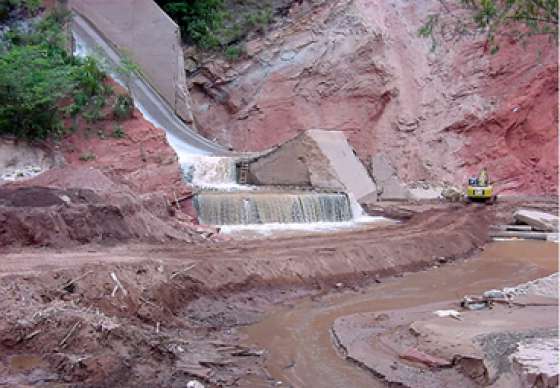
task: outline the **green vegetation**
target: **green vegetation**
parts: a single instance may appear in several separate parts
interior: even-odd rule
[[[63,26],[68,21],[69,13],[60,9],[56,9],[24,31],[13,28],[8,31],[0,42],[0,134],[8,134],[30,139],[43,139],[53,136],[61,136],[64,132],[63,118],[72,117],[72,127],[77,129],[77,121],[80,117],[90,124],[104,118],[108,98],[113,95],[113,91],[106,81],[106,76],[95,59],[90,57],[83,59],[74,57],[67,52],[67,44]],[[125,118],[129,109],[130,99],[117,97],[119,117]]]
[[[42,0],[0,0],[0,22],[2,22],[9,18],[11,12],[15,11],[19,11],[27,13],[29,15],[35,15],[41,7]]]
[[[177,23],[180,26],[182,35],[185,40],[196,44],[204,48],[215,48],[219,43],[213,32],[221,26],[223,15],[224,0],[185,0],[181,1],[163,0],[155,0]]]
[[[118,120],[121,121],[131,118],[134,110],[134,101],[130,95],[118,95],[115,99],[112,109],[114,117]]]
[[[243,52],[242,48],[238,46],[231,46],[227,48],[226,49],[224,53],[227,59],[231,61],[236,61],[234,60],[240,59],[239,58]]]
[[[86,162],[88,161],[92,161],[96,159],[96,155],[95,154],[91,152],[88,152],[81,155],[80,154],[79,160]]]
[[[558,37],[558,0],[455,0],[465,9],[470,10],[473,15],[471,19],[465,19],[449,9],[445,2],[441,1],[446,13],[451,14],[452,23],[443,23],[441,15],[437,14],[430,15],[425,23],[418,32],[420,36],[432,39],[432,48],[435,49],[437,35],[471,35],[482,31],[486,36],[491,52],[496,52],[499,48],[496,39],[497,35],[504,33],[514,37],[520,41],[529,36],[536,35],[547,35],[555,41]]]
[[[180,26],[183,39],[189,44],[193,44],[204,50],[221,52],[231,61],[239,59],[244,52],[242,41],[252,32],[264,33],[269,25],[273,20],[273,10],[271,0],[187,0],[180,1],[161,0],[155,0]]]
[[[114,125],[113,130],[111,135],[113,138],[120,139],[124,138],[126,135],[126,134],[122,126],[120,125]]]

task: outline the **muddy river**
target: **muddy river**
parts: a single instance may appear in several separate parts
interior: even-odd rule
[[[260,322],[244,329],[248,343],[267,350],[266,368],[279,386],[308,387],[385,387],[384,383],[365,370],[343,359],[333,344],[330,332],[331,325],[339,317],[356,313],[400,309],[432,303],[461,299],[465,294],[477,294],[489,289],[517,285],[558,271],[558,244],[536,241],[501,241],[489,244],[477,257],[463,261],[458,261],[425,271],[392,278],[358,292],[343,292],[328,295],[319,299],[306,299],[289,306],[283,306],[270,313]]]

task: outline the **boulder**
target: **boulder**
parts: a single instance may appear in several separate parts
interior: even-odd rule
[[[547,232],[558,232],[559,230],[558,226],[559,220],[558,216],[552,214],[539,211],[535,210],[521,209],[515,212],[513,216],[516,222],[531,225],[535,230]]]

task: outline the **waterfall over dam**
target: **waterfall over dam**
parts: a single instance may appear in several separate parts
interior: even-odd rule
[[[271,152],[247,153],[239,154],[228,150],[206,139],[179,118],[168,103],[144,77],[141,72],[132,76],[128,85],[137,109],[143,114],[144,118],[155,126],[165,130],[168,142],[177,154],[184,180],[192,186],[194,192],[201,190],[195,197],[194,204],[198,212],[199,221],[204,224],[238,227],[276,228],[288,225],[316,228],[330,224],[339,225],[353,223],[362,216],[362,211],[352,191],[343,186],[325,187],[314,181],[304,185],[291,183],[284,185],[286,191],[279,191],[275,186],[283,184],[276,178],[266,183],[240,184],[238,180],[238,162],[267,154]],[[94,55],[100,62],[105,70],[118,82],[125,85],[120,78],[118,70],[122,55],[114,44],[101,34],[92,21],[75,12],[72,24],[74,43],[74,55],[79,56]],[[320,169],[311,169],[308,175],[316,178],[320,176],[332,184],[335,171],[324,167],[332,164],[326,157],[316,159]],[[320,192],[300,191],[302,187],[324,190]],[[332,144],[327,142],[329,147],[323,147],[320,151],[324,153],[332,148]],[[349,147],[343,148],[348,155],[352,153]],[[349,171],[347,163],[341,163],[342,167]],[[316,134],[313,141],[323,144],[317,140],[320,134]],[[292,154],[289,159],[301,160]],[[294,167],[286,163],[288,171]]]
[[[303,223],[336,222],[348,221],[352,219],[352,212],[349,199],[345,193],[314,193],[310,192],[294,193],[284,193],[256,192],[250,193],[232,192],[228,193],[208,192],[199,194],[195,197],[195,205],[198,211],[200,222],[204,224],[221,225],[237,225],[283,223]]]

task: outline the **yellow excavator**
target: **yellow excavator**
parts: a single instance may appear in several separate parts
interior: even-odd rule
[[[487,170],[488,169],[484,168],[479,173],[478,177],[473,177],[469,178],[469,179],[466,191],[465,200],[470,203],[471,202],[484,202],[490,204],[494,203],[497,199],[497,197],[493,191],[493,187],[490,183]]]

